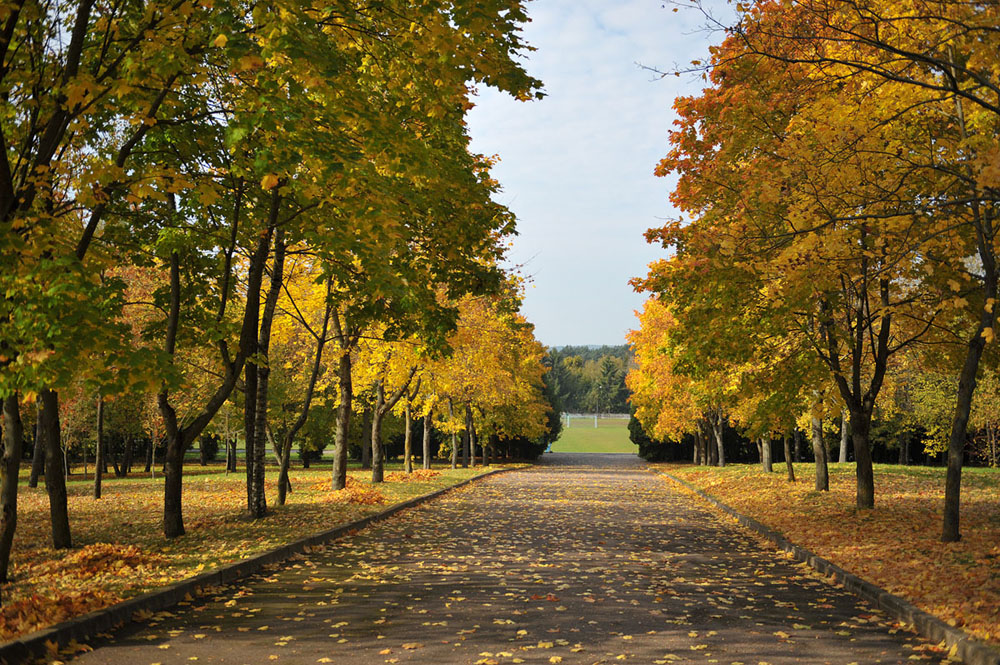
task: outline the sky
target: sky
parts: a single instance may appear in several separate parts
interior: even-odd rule
[[[524,65],[531,75],[542,80],[547,97],[539,101],[518,102],[491,89],[482,89],[468,118],[474,152],[501,157],[493,172],[504,188],[497,200],[512,209],[520,222],[509,259],[531,278],[521,312],[534,324],[536,337],[546,345],[624,344],[626,330],[638,327],[634,311],[641,308],[644,296],[633,291],[627,280],[645,274],[648,263],[665,255],[663,248],[646,244],[642,233],[676,214],[667,200],[673,181],[653,176],[654,165],[667,153],[673,97],[699,91],[702,81],[689,76],[660,78],[638,64],[665,70],[705,57],[711,36],[699,30],[700,16],[689,10],[674,12],[660,0],[535,0],[526,6],[533,21],[524,27],[524,39],[538,50],[529,54]]]

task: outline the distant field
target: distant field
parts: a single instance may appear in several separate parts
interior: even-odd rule
[[[573,418],[569,427],[564,426],[560,438],[551,446],[554,452],[628,453],[637,453],[637,448],[629,439],[629,434],[627,428],[628,421],[624,419],[598,419],[598,427],[594,428],[594,420],[590,418]]]

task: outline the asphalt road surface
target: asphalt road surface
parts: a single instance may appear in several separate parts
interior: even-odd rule
[[[647,470],[633,455],[548,454],[534,468],[502,474],[468,486],[231,587],[227,587],[93,644],[95,650],[74,658],[74,664],[315,664],[445,663],[495,665],[510,663],[712,663],[752,665],[946,662],[916,635],[894,628],[882,613],[784,556]]]

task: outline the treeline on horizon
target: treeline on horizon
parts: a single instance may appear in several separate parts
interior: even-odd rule
[[[623,414],[629,412],[628,395],[625,379],[631,362],[631,351],[627,345],[587,345],[550,347],[548,360],[549,370],[545,379],[560,411],[571,413],[610,413]]]

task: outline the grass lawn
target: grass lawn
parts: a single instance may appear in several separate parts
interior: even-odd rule
[[[379,486],[370,485],[370,471],[350,469],[348,489],[337,492],[330,491],[331,468],[325,464],[306,470],[294,467],[289,474],[293,489],[285,506],[275,507],[277,469],[268,468],[268,517],[253,522],[244,515],[246,495],[244,470],[226,476],[221,467],[186,467],[183,499],[186,535],[168,542],[161,532],[163,477],[104,478],[102,500],[92,499],[92,481],[72,480],[68,483],[69,509],[74,546],[72,550],[51,550],[48,503],[43,481],[36,490],[21,485],[18,500],[18,521],[11,566],[12,581],[1,586],[3,605],[0,609],[0,640],[17,636],[196,574],[379,511],[391,505],[491,470],[481,468],[452,470],[439,463],[433,471],[404,475],[398,462],[387,466],[387,482]]]
[[[963,471],[961,542],[940,543],[945,469],[938,467],[906,467],[894,465],[875,465],[876,509],[862,512],[856,509],[854,463],[830,465],[830,492],[815,492],[812,463],[795,465],[797,483],[787,483],[783,462],[767,475],[756,465],[730,465],[723,469],[675,464],[652,465],[683,479],[735,509],[784,534],[791,541],[872,582],[984,640],[1000,645],[1000,500],[1000,469],[968,468]]]
[[[565,425],[559,438],[552,446],[553,452],[596,453],[637,453],[637,447],[629,440],[628,419],[598,419],[598,427],[594,428],[594,418],[573,418],[568,429]]]

